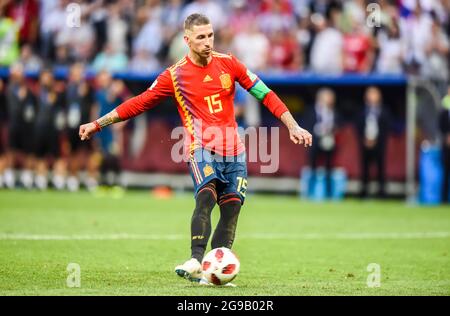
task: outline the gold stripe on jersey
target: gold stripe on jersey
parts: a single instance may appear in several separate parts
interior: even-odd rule
[[[179,67],[182,66],[187,63],[186,57],[183,58],[176,63],[170,67],[169,66],[169,70],[173,70],[172,69],[174,70]]]
[[[232,59],[232,57],[230,55],[219,53],[215,51],[213,51],[212,54],[212,56],[221,58],[225,58]]]
[[[192,116],[187,108],[185,99],[184,98],[181,93],[177,77],[176,76],[175,72],[178,67],[182,66],[187,63],[186,59],[184,58],[171,67],[169,69],[174,89],[174,94],[175,98],[179,105],[182,110],[185,120],[185,126],[188,131],[191,135],[194,135],[194,131],[193,122]]]

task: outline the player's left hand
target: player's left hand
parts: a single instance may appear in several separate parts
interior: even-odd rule
[[[289,130],[290,135],[290,139],[296,144],[304,144],[305,147],[308,147],[312,145],[312,135],[306,130],[298,126],[296,126]]]

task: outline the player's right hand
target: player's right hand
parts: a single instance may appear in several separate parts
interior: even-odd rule
[[[97,126],[92,122],[89,123],[85,124],[84,124],[80,126],[79,130],[79,134],[80,138],[82,141],[90,139],[98,130]]]

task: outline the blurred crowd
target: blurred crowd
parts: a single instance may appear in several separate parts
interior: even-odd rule
[[[37,81],[26,79],[23,64],[15,63],[10,69],[9,81],[7,85],[0,78],[0,188],[4,187],[9,188],[22,187],[27,189],[36,188],[43,190],[50,186],[60,190],[78,191],[81,185],[90,190],[95,190],[100,185],[113,186],[120,183],[120,170],[119,157],[121,153],[121,139],[123,123],[119,123],[98,133],[94,139],[81,142],[79,135],[79,126],[108,113],[130,96],[123,81],[116,79],[107,71],[99,71],[93,80],[87,81],[85,74],[85,66],[81,63],[74,63],[70,68],[68,80],[57,80],[54,76],[53,71],[47,68],[41,70]]]
[[[102,131],[96,139],[83,143],[78,138],[78,125],[105,114],[131,95],[123,81],[112,78],[112,73],[126,71],[143,74],[158,72],[182,58],[188,51],[183,39],[183,21],[191,12],[205,13],[212,21],[215,31],[215,50],[234,54],[250,69],[257,72],[312,72],[322,74],[360,73],[415,74],[434,82],[448,102],[450,11],[450,0],[381,0],[375,1],[313,0],[135,0],[1,0],[0,5],[0,67],[9,67],[9,74],[0,77],[0,187],[47,188],[48,184],[58,189],[78,190],[81,184],[92,190],[102,183],[113,184],[118,182],[121,128],[120,124]],[[379,187],[384,188],[384,158],[388,117],[385,113],[381,93],[376,87],[370,87],[366,92],[365,103],[356,125],[359,130],[363,184],[361,196],[367,195],[368,170],[371,164],[377,165]],[[316,105],[306,115],[317,140],[310,153],[310,165],[315,169],[315,160],[324,155],[328,170],[334,150],[333,134],[340,122],[334,108],[336,96],[332,90],[322,88],[317,94]],[[245,108],[247,125],[260,125],[259,104],[239,90],[235,102],[246,106],[235,109],[238,114]],[[69,68],[68,77],[63,80],[55,78],[52,69],[61,66]],[[441,127],[447,155],[450,144],[449,132]],[[85,69],[92,69],[96,78],[86,80]],[[26,72],[38,73],[38,81],[26,77]],[[446,124],[447,114],[443,114],[440,127]],[[21,166],[20,172],[15,172],[16,166]]]
[[[215,28],[217,51],[235,53],[252,71],[312,71],[320,73],[340,73],[344,72],[415,73],[441,80],[448,80],[449,27],[450,2],[445,0],[380,0],[376,1],[356,0],[195,0],[191,1],[175,0],[44,0],[2,0],[0,8],[0,65],[10,65],[16,61],[21,61],[27,70],[35,70],[44,65],[67,66],[75,61],[85,63],[96,70],[148,72],[158,71],[181,58],[187,52],[183,40],[182,24],[185,17],[194,12],[200,12],[209,16]]]

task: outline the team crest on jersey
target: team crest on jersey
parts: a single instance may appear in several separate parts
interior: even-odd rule
[[[221,82],[222,88],[226,89],[230,89],[232,85],[231,77],[230,76],[228,73],[221,74],[219,78]]]
[[[209,165],[208,164],[203,168],[203,172],[205,176],[206,177],[207,177],[214,173],[213,168]]]

